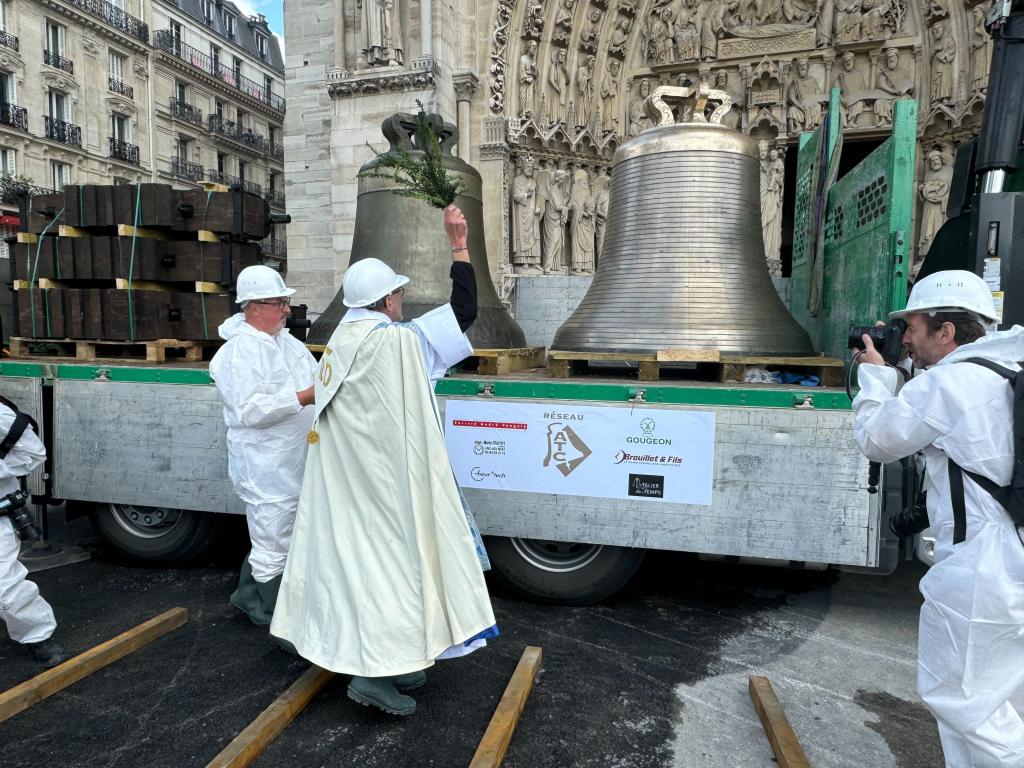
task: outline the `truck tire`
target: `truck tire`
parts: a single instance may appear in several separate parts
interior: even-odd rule
[[[187,563],[205,554],[217,541],[222,525],[218,514],[178,509],[107,503],[98,503],[90,512],[91,521],[98,534],[116,551],[134,560],[173,563]]]
[[[645,554],[645,550],[614,546],[572,543],[533,539],[488,537],[486,543],[492,566],[492,578],[502,587],[515,596],[536,602],[567,605],[589,605],[603,600],[624,587],[636,572]]]

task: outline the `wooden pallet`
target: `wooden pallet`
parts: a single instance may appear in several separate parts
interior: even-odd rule
[[[70,290],[83,288],[146,291],[186,293],[224,294],[228,292],[220,283],[205,281],[179,281],[175,282],[140,280],[129,280],[122,278],[81,281],[74,280],[66,281],[47,278],[40,278],[33,283],[27,280],[14,280],[11,284],[13,290],[17,291],[28,290],[34,287],[45,290]]]
[[[525,347],[523,348],[491,349],[476,349],[473,354],[460,364],[461,369],[468,370],[475,369],[477,374],[490,376],[503,375],[519,371],[543,367],[545,363],[545,347]]]
[[[659,381],[664,366],[679,363],[689,363],[698,378],[709,378],[718,382],[743,382],[749,368],[769,368],[818,376],[821,386],[843,386],[845,370],[843,361],[837,358],[777,356],[747,356],[724,354],[711,350],[666,349],[650,353],[549,351],[548,356],[548,374],[554,378],[571,378],[588,375],[589,363],[619,363],[636,367],[638,381]]]
[[[222,340],[194,341],[185,341],[170,339],[139,341],[84,340],[70,339],[32,339],[21,337],[9,338],[11,357],[67,356],[83,361],[94,361],[108,359],[132,359],[155,363],[163,363],[168,361],[168,350],[181,351],[181,355],[172,356],[171,361],[202,362],[207,350],[214,351],[222,344]]]

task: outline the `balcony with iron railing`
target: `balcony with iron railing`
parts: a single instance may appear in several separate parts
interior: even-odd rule
[[[71,146],[82,147],[81,132],[81,128],[78,126],[65,121],[44,115],[44,132],[45,138]]]
[[[171,172],[173,176],[184,179],[196,182],[201,182],[205,174],[204,166],[196,163],[192,163],[177,157],[171,159]]]
[[[287,245],[286,241],[270,237],[263,240],[259,243],[264,255],[271,256],[281,259],[287,259]]]
[[[0,124],[6,125],[22,131],[28,131],[27,116],[27,112],[26,108],[10,103],[2,102],[0,105]]]
[[[210,181],[232,187],[240,187],[243,191],[251,193],[259,196],[263,196],[263,188],[259,185],[247,180],[218,171],[212,170],[206,172]]]
[[[19,49],[19,38],[4,31],[0,31],[0,45],[17,52]]]
[[[74,67],[72,61],[54,52],[47,50],[43,50],[43,60],[45,64],[62,70],[70,74],[74,74]]]
[[[172,118],[179,119],[199,126],[203,126],[202,113],[200,109],[182,100],[172,98],[170,101],[170,110]]]
[[[208,115],[209,131],[223,136],[233,141],[244,145],[258,153],[264,153],[266,141],[264,137],[218,115]]]
[[[108,90],[133,100],[133,88],[120,80],[112,77],[108,78]]]
[[[137,18],[129,14],[105,0],[63,0],[71,5],[89,14],[106,22],[117,29],[145,43],[149,44],[149,26]]]
[[[272,207],[285,208],[285,195],[283,191],[270,188],[267,188],[264,192],[264,197]]]
[[[227,87],[245,94],[274,110],[283,114],[285,110],[285,102],[284,98],[267,90],[264,86],[246,77],[229,67],[224,66],[208,55],[176,38],[170,30],[158,30],[153,37],[155,47],[205,73],[219,81]]]
[[[53,194],[54,190],[33,185],[22,179],[16,178],[3,174],[0,178],[0,203],[11,205],[17,204],[19,194],[23,194],[29,197],[36,195]]]
[[[284,149],[283,145],[268,141],[266,143],[266,154],[271,157],[278,160],[283,161],[284,157]]]
[[[109,137],[109,157],[113,159],[119,160],[137,165],[140,163],[140,159],[139,147],[114,137]]]

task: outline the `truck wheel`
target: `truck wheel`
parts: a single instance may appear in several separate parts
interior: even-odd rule
[[[625,586],[635,573],[646,550],[612,546],[518,538],[488,537],[486,545],[492,566],[492,577],[514,595],[538,602],[571,605],[588,605],[606,598]]]
[[[90,515],[94,527],[103,539],[117,551],[135,560],[184,563],[200,557],[216,542],[221,525],[217,514],[189,510],[108,503],[96,504]]]

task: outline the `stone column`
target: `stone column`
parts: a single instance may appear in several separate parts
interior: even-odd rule
[[[344,19],[344,0],[334,0],[334,22],[333,26],[334,44],[334,69],[343,72],[345,69],[345,53],[344,36],[345,32]]]
[[[432,0],[420,0],[420,59],[429,59],[433,57],[432,40]]]
[[[453,86],[455,91],[457,104],[457,126],[459,134],[458,149],[458,157],[469,164],[471,151],[470,102],[477,89],[479,81],[477,76],[470,71],[453,74]]]

